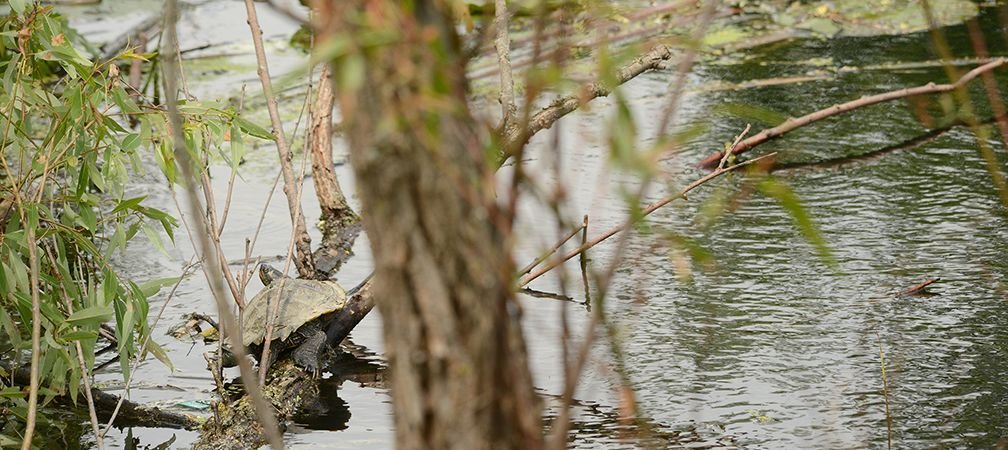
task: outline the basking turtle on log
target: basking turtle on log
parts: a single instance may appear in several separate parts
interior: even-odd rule
[[[289,354],[296,365],[317,376],[331,362],[338,351],[339,339],[335,329],[330,333],[334,320],[347,303],[347,292],[334,281],[296,279],[287,277],[277,270],[265,264],[260,266],[259,275],[266,287],[246,304],[242,326],[242,342],[257,359],[261,356],[269,315],[279,302],[273,329],[269,360],[261,363],[269,367],[280,358]],[[229,367],[236,365],[232,355],[225,355],[224,362]]]

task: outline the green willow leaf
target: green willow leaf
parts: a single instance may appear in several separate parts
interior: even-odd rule
[[[801,202],[799,198],[790,187],[777,179],[769,176],[758,184],[760,191],[778,201],[781,205],[791,216],[799,230],[805,238],[815,249],[822,262],[834,269],[838,267],[837,263],[822,234]]]
[[[151,353],[152,355],[173,372],[175,371],[175,367],[171,361],[167,353],[162,346],[161,346],[152,339],[147,340],[147,351]]]
[[[121,200],[117,205],[112,211],[112,214],[127,210],[133,210],[140,211],[139,206],[142,201],[147,197],[145,196],[141,196],[132,198]]]
[[[106,322],[114,316],[114,309],[110,306],[93,306],[76,311],[65,320],[72,325],[85,326],[96,326]]]
[[[234,123],[243,131],[248,134],[259,138],[271,141],[275,139],[272,133],[260,126],[243,118],[236,116],[234,119]]]
[[[26,7],[28,3],[27,0],[9,0],[9,4],[11,8],[15,13],[19,15],[23,15],[25,11]]]

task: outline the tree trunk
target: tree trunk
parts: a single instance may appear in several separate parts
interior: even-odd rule
[[[442,449],[541,448],[542,442],[540,407],[534,394],[519,322],[521,310],[515,300],[509,229],[494,203],[492,157],[467,106],[465,64],[449,12],[438,8],[446,2],[429,1],[403,2],[392,1],[368,2],[365,8],[356,8],[356,3],[319,1],[315,4],[322,22],[319,35],[324,39],[337,33],[352,41],[350,49],[333,61],[338,91],[364,214],[363,220],[375,257],[374,297],[383,318],[385,343],[389,362],[397,445],[401,449]]]
[[[316,270],[325,274],[334,274],[351,255],[354,242],[360,231],[360,219],[348,204],[335,174],[332,153],[332,117],[335,95],[332,88],[331,71],[327,64],[320,74],[316,100],[313,104],[311,112],[311,124],[310,151],[312,166],[312,177],[321,209],[320,229],[323,235],[321,244],[314,254]]]

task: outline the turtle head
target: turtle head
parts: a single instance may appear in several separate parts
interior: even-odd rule
[[[278,270],[267,264],[260,264],[259,269],[259,275],[260,279],[264,285],[268,286],[275,280],[286,276]]]

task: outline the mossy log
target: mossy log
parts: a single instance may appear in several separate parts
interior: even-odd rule
[[[192,449],[236,449],[259,448],[267,443],[264,431],[256,419],[255,409],[247,395],[242,395],[235,402],[227,403],[218,401],[212,406],[213,414],[202,426],[199,439],[193,444]],[[274,414],[283,431],[288,421],[305,405],[319,396],[319,380],[297,367],[289,360],[285,359],[274,364],[267,376],[266,384],[262,388],[264,397],[274,408]]]
[[[193,449],[232,449],[257,448],[266,444],[264,430],[257,421],[254,407],[247,395],[243,394],[232,402],[216,402],[212,407],[213,415],[203,423],[199,440],[193,444]],[[334,383],[334,379],[320,380],[295,365],[287,358],[282,358],[270,367],[263,390],[263,398],[273,406],[273,412],[282,431],[299,412],[312,409],[319,399],[320,385]],[[347,335],[373,307],[370,278],[350,292],[347,303],[329,328],[331,342],[341,342]],[[347,355],[328,368],[336,380],[374,378],[374,382],[381,384],[381,368],[372,363]]]

